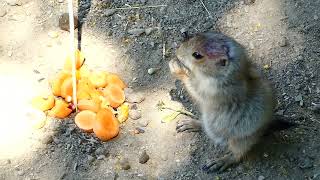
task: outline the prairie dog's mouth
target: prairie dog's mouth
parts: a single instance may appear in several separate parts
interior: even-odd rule
[[[185,69],[186,72],[188,76],[190,75],[191,71],[179,58],[176,58],[176,60],[179,65],[180,66],[184,69]]]

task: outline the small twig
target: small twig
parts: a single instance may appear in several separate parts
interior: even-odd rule
[[[196,116],[190,112],[183,109],[177,109],[179,110],[175,109],[174,109],[170,107],[165,106],[161,108],[164,109],[168,109],[169,110],[178,112],[185,115],[189,116],[193,118],[196,118]]]
[[[159,101],[157,105],[158,109],[161,110],[165,109],[173,111],[183,113],[181,114],[187,115],[191,117],[196,118],[196,116],[192,113],[181,108],[182,109],[175,109],[171,107],[165,105],[165,103],[161,101]]]
[[[198,0],[200,1],[202,5],[205,9],[211,19],[213,19],[212,15],[211,14],[206,7],[202,0]]]
[[[152,6],[133,6],[122,8],[113,8],[116,10],[127,10],[130,9],[128,10],[133,9],[139,9],[150,8],[154,8],[165,7],[168,5],[156,5]]]

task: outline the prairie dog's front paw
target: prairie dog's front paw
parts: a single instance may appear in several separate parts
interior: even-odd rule
[[[186,78],[187,76],[187,71],[181,64],[177,59],[173,59],[169,61],[169,66],[171,73],[175,76],[177,76],[177,78],[182,79]]]

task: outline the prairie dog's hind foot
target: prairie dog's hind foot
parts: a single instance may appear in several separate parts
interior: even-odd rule
[[[214,172],[218,172],[220,173],[224,171],[229,167],[234,164],[238,163],[239,162],[235,156],[234,156],[232,152],[229,152],[224,156],[215,160],[213,160],[209,162],[203,166],[202,170],[208,173]]]
[[[199,120],[191,119],[184,119],[180,121],[177,124],[176,128],[177,132],[197,132],[201,131],[202,126],[200,121]]]

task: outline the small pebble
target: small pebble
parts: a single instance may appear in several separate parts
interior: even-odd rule
[[[264,176],[260,175],[258,178],[258,180],[264,180],[266,178]]]
[[[6,0],[7,4],[9,4],[11,6],[21,6],[22,4],[23,3],[19,0]]]
[[[60,15],[59,18],[59,25],[60,29],[67,31],[69,31],[69,15],[68,13],[64,13]],[[78,26],[78,19],[75,15],[74,17],[74,28],[75,30]]]
[[[122,159],[120,162],[121,169],[126,170],[130,169],[130,165],[128,160],[126,159]]]
[[[73,169],[75,172],[77,169],[78,165],[79,164],[75,163]]]
[[[106,9],[104,12],[105,17],[106,16],[110,16],[112,15],[117,11],[114,9]]]
[[[161,154],[161,158],[163,161],[167,161],[168,160],[168,156],[165,154]]]
[[[180,33],[182,34],[187,32],[185,28],[181,28],[183,29],[180,29]]]
[[[315,14],[313,18],[315,19],[313,20],[318,20],[320,18],[316,15]]]
[[[150,42],[150,45],[152,48],[155,47],[155,43],[153,42],[154,41]]]
[[[53,137],[51,136],[47,136],[42,140],[43,144],[51,144],[53,141]]]
[[[126,94],[126,98],[127,102],[132,103],[140,103],[145,100],[145,98],[143,94],[141,93],[129,93],[131,94]]]
[[[295,97],[295,101],[298,102],[302,100],[303,99],[301,94],[300,94]]]
[[[48,34],[49,37],[52,38],[56,38],[60,35],[55,31],[50,31]]]
[[[134,104],[129,104],[129,108],[132,110],[137,110],[138,108],[136,103],[132,103]]]
[[[105,157],[105,155],[100,155],[96,158],[99,160],[103,160]]]
[[[139,127],[136,127],[134,133],[136,134],[140,134],[145,132],[145,130]]]
[[[279,43],[280,48],[281,47],[284,47],[288,45],[288,41],[286,37],[282,37]]]
[[[7,13],[7,9],[3,7],[1,8],[0,9],[0,17],[4,17]]]
[[[25,173],[21,170],[20,170],[17,172],[19,176],[23,176],[24,174]]]
[[[89,155],[87,155],[87,160],[88,164],[91,164],[95,159],[93,156]]]
[[[151,75],[152,75],[157,71],[160,69],[156,68],[149,68],[148,70],[148,74]]]
[[[312,107],[311,105],[310,109],[315,112],[320,112],[320,103],[312,103]]]
[[[244,0],[244,4],[247,5],[253,4],[255,1],[256,0]]]
[[[13,51],[8,51],[8,55],[10,58],[13,54]]]
[[[144,164],[150,159],[149,155],[147,154],[145,150],[140,154],[139,161],[139,163]]]
[[[138,121],[138,125],[142,127],[144,127],[148,126],[149,122],[149,120],[146,120],[142,119]]]
[[[132,35],[138,36],[144,33],[146,31],[143,29],[130,29],[132,30],[128,30],[128,33]]]
[[[58,3],[63,3],[65,1],[63,0],[58,0]]]
[[[105,155],[106,153],[106,149],[102,147],[98,147],[100,148],[96,149],[95,154],[96,156]]]
[[[146,28],[145,30],[145,34],[148,35],[152,33],[152,32],[156,30],[156,28]]]
[[[129,111],[129,116],[132,120],[136,120],[141,118],[141,112],[138,110],[133,110]]]

